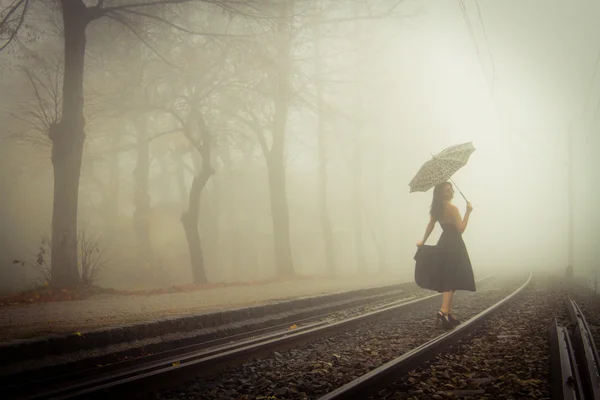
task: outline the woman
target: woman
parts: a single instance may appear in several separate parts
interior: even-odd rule
[[[446,328],[451,328],[461,323],[452,315],[452,300],[455,290],[461,290],[476,291],[473,272],[469,256],[462,235],[466,228],[473,208],[471,203],[467,203],[466,213],[462,219],[456,206],[451,203],[454,193],[452,185],[448,181],[435,186],[433,193],[433,198],[430,211],[430,221],[427,226],[423,240],[416,243],[419,248],[418,253],[422,248],[438,222],[444,231],[435,247],[435,257],[424,258],[419,261],[436,264],[427,266],[435,275],[435,289],[444,294],[441,308],[437,313],[437,322]]]

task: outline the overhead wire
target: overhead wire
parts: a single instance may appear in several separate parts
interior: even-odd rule
[[[584,120],[587,111],[591,102],[594,91],[594,84],[600,63],[600,50],[596,59],[583,106],[580,121]],[[479,6],[478,1],[474,0],[477,8],[477,13],[482,29],[486,45],[492,66],[492,86],[491,88],[492,102],[495,103],[494,98],[495,67],[485,27]],[[464,0],[458,0],[469,34],[475,46],[475,50],[480,63],[485,76],[485,71],[478,44],[474,36],[472,26],[471,26]],[[596,107],[589,126],[588,139],[590,139],[600,115],[600,97],[596,103]],[[569,159],[568,164],[571,165],[572,161],[572,157],[571,150],[574,124],[572,123],[568,133],[569,137]],[[569,246],[569,264],[572,264],[572,258],[573,246],[571,242]],[[572,240],[572,233],[570,233],[569,240]],[[574,211],[570,205],[570,212]],[[572,224],[573,217],[569,218]],[[568,191],[572,194],[572,189]],[[569,181],[572,182],[572,176]]]
[[[583,105],[581,116],[581,120],[583,120],[585,116],[586,111],[590,103],[591,102],[595,79],[598,71],[598,67],[600,64],[600,49],[595,62],[595,63],[588,88],[586,99]],[[600,113],[600,98],[599,98],[590,124],[588,136],[590,136],[593,132],[593,128],[597,120]]]
[[[470,20],[468,11],[464,0],[457,0],[459,6],[468,32],[475,49],[476,54],[485,80],[488,87],[491,103],[497,112],[499,108],[494,95],[495,91],[496,71],[494,59],[489,42],[485,25],[479,5],[477,0],[475,0],[477,11],[477,17],[481,26],[486,49],[489,56],[492,69],[492,76],[491,83],[488,77],[482,55],[482,51],[480,51],[480,46],[474,33],[473,27]],[[527,135],[523,133],[521,129],[518,127],[513,126],[513,129],[522,133],[521,137],[526,137]]]
[[[489,56],[492,70],[492,76],[491,83],[486,71],[482,56],[482,52],[475,36],[466,5],[464,0],[457,0],[466,26],[469,33],[470,38],[474,45],[476,54],[489,90],[489,92],[491,103],[498,113],[500,108],[496,101],[495,94],[496,68],[488,38],[487,31],[478,2],[478,0],[474,0],[477,8],[477,17],[483,33],[483,40]],[[514,122],[510,124],[512,130],[519,133],[522,141],[527,137],[531,140],[535,140],[534,137],[524,131],[522,127],[518,126],[517,127]],[[537,155],[533,157],[537,159]]]
[[[490,88],[492,99],[494,103],[494,94],[496,75],[494,58],[491,51],[485,25],[479,5],[478,0],[474,0],[477,11],[477,17],[483,33],[483,38],[490,60],[492,73],[491,85],[488,79],[482,57],[480,47],[474,34],[473,27],[470,20],[467,8],[465,4],[464,0],[457,0],[470,37],[474,45],[477,57]],[[583,120],[586,112],[592,99],[593,94],[594,84],[600,63],[600,50],[595,62],[594,69],[588,86],[588,90],[580,119]],[[600,97],[597,102],[593,117],[591,123],[589,135],[593,134],[593,127],[600,116]]]
[[[495,87],[495,64],[494,59],[491,52],[491,47],[488,40],[487,33],[483,20],[480,7],[478,1],[476,0],[475,1],[479,21],[482,28],[483,35],[486,46],[490,60],[492,72],[492,77],[491,90],[493,95]]]
[[[479,21],[483,29],[484,34],[484,38],[488,52],[490,56],[492,67],[492,80],[491,85],[486,73],[486,69],[484,64],[479,45],[475,36],[464,0],[457,0],[471,40],[474,46],[476,54],[486,81],[490,87],[491,94],[493,98],[495,82],[495,70],[490,48],[484,24],[482,19],[480,10],[477,1],[476,2],[478,10],[478,15]]]

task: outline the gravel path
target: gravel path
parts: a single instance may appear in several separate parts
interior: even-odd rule
[[[392,318],[368,323],[343,334],[317,340],[287,351],[276,352],[270,357],[248,362],[238,367],[229,368],[211,377],[199,378],[178,389],[161,392],[155,395],[155,399],[265,399],[269,398],[286,399],[308,399],[316,398],[336,388],[440,334],[440,330],[435,327],[435,307],[428,307],[406,314],[400,312]],[[457,295],[455,313],[458,318],[467,319],[493,304],[513,291],[524,282],[524,278],[501,282],[492,278],[475,293],[462,292]]]
[[[353,276],[325,279],[291,281],[252,286],[236,286],[201,290],[196,292],[163,294],[147,296],[112,295],[97,295],[84,300],[0,307],[0,342],[9,340],[42,336],[57,333],[68,333],[171,317],[210,312],[254,305],[266,304],[280,300],[392,285],[412,281],[412,275],[408,273],[402,274]]]
[[[534,281],[521,297],[494,315],[479,328],[457,344],[451,352],[439,356],[415,370],[393,385],[381,391],[374,399],[472,399],[491,399],[498,400],[521,399],[534,399],[539,400],[550,399],[549,372],[549,346],[548,329],[553,318],[557,316],[560,323],[567,323],[568,319],[564,304],[564,297],[570,293],[565,290],[548,290],[547,282]]]

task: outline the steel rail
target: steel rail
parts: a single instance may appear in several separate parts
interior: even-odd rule
[[[48,382],[32,382],[25,388],[21,386],[11,392],[3,389],[3,398],[11,398],[27,400],[41,399],[106,398],[116,395],[136,398],[150,392],[184,383],[195,376],[208,374],[227,366],[242,362],[248,359],[268,354],[275,350],[290,348],[315,339],[344,331],[370,320],[379,318],[393,312],[407,310],[414,306],[421,306],[438,298],[442,295],[437,293],[413,300],[407,299],[403,302],[394,301],[387,305],[363,314],[335,322],[317,321],[304,327],[289,331],[271,333],[231,343],[222,343],[227,338],[219,339],[220,343],[216,346],[188,351],[178,354],[171,352],[159,353],[133,360],[123,368],[119,365],[110,366],[106,369],[98,368],[99,371],[83,371],[70,376],[64,376],[52,385]],[[478,280],[479,283],[495,275],[490,275]],[[18,391],[26,388],[26,393]]]
[[[36,398],[35,394],[39,391],[39,387],[59,387],[65,384],[73,384],[73,382],[84,381],[91,382],[93,377],[105,375],[111,373],[118,373],[123,375],[134,374],[141,369],[140,364],[147,370],[163,366],[167,360],[177,360],[192,352],[202,353],[208,355],[217,353],[223,349],[232,349],[286,335],[290,330],[287,324],[285,328],[260,334],[251,331],[252,335],[243,335],[237,340],[233,337],[224,338],[153,354],[133,359],[126,360],[112,364],[95,366],[97,367],[37,377],[30,380],[19,378],[19,382],[11,383],[5,379],[2,391],[6,395],[18,398]],[[299,332],[325,324],[327,321],[316,321],[296,328],[294,332]]]
[[[573,329],[573,346],[581,380],[585,398],[593,400],[600,400],[600,358],[592,335],[588,324],[582,311],[579,306],[573,299],[566,298],[566,306]]]
[[[352,290],[289,300],[279,299],[268,301],[260,305],[240,307],[221,311],[214,310],[203,315],[212,317],[206,326],[200,317],[203,313],[161,318],[155,321],[142,321],[117,327],[110,327],[95,329],[78,335],[59,333],[49,340],[43,337],[28,339],[24,348],[18,343],[0,343],[0,371],[10,371],[11,367],[24,361],[36,359],[42,356],[57,357],[73,352],[94,350],[102,343],[101,347],[118,346],[124,343],[130,343],[137,340],[152,339],[165,334],[180,333],[184,337],[157,343],[151,343],[143,347],[153,352],[162,351],[235,334],[244,334],[249,329],[268,329],[277,325],[289,323],[290,325],[301,319],[309,318],[331,312],[344,310],[368,304],[374,304],[396,298],[402,294],[408,295],[420,290],[417,285],[411,286],[406,283],[375,288]],[[119,357],[135,357],[143,354],[139,346],[113,353],[95,357],[88,366],[94,366],[99,363],[106,364],[113,354]],[[112,332],[117,339],[105,341],[103,337],[111,336]],[[271,308],[271,312],[267,314],[255,310]],[[8,374],[0,372],[0,386],[2,378]],[[182,327],[176,326],[175,321],[182,321]],[[133,329],[137,326],[146,326],[147,329]],[[213,322],[219,317],[221,323]],[[32,349],[37,346],[37,351],[32,353]],[[199,328],[204,332],[193,332]],[[174,330],[166,329],[169,324]],[[234,313],[237,317],[231,318]],[[148,328],[149,322],[152,328]]]
[[[319,400],[358,399],[366,399],[370,396],[375,394],[383,388],[398,380],[398,378],[447,349],[451,345],[463,338],[492,314],[520,294],[529,284],[532,278],[531,272],[528,279],[516,290],[508,296],[451,330],[413,349],[377,368],[355,379],[333,391],[319,398]]]
[[[550,364],[552,383],[553,400],[584,400],[583,391],[580,377],[575,358],[575,354],[568,330],[564,327],[559,325],[556,318],[554,318],[549,330],[550,340]]]
[[[107,398],[116,394],[136,397],[141,395],[141,391],[146,392],[162,389],[167,381],[171,387],[176,382],[182,383],[196,376],[212,372],[218,370],[220,366],[229,365],[234,361],[238,362],[269,353],[275,350],[293,347],[305,342],[346,330],[358,324],[387,314],[415,304],[419,304],[438,295],[432,295],[424,298],[410,301],[385,308],[326,325],[314,327],[298,332],[292,331],[288,334],[280,337],[258,340],[247,345],[236,346],[230,349],[225,346],[217,351],[206,353],[205,351],[195,352],[182,356],[162,360],[156,363],[146,364],[130,369],[94,379],[85,381],[44,393],[39,392],[25,399],[30,400],[41,398],[68,399],[83,397],[88,398]]]
[[[0,387],[14,393],[23,392],[23,387],[30,387],[35,384],[40,385],[62,380],[75,380],[130,367],[141,362],[145,363],[202,349],[265,335],[280,333],[295,324],[302,330],[307,326],[319,322],[324,323],[329,318],[340,312],[368,306],[374,310],[414,298],[415,296],[397,298],[403,294],[408,295],[411,293],[391,292],[384,297],[380,295],[360,301],[350,301],[347,308],[341,309],[337,302],[332,303],[331,307],[323,309],[319,312],[307,317],[300,315],[298,319],[293,319],[288,322],[255,329],[240,333],[235,333],[212,339],[193,342],[188,338],[174,341],[176,345],[170,345],[165,349],[160,349],[161,344],[148,346],[150,350],[137,347],[127,350],[100,356],[92,357],[57,365],[44,367],[17,373],[0,375]],[[484,278],[488,279],[491,275]]]

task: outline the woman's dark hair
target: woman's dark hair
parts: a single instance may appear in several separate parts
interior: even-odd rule
[[[446,186],[451,184],[448,182],[444,182],[435,186],[433,192],[433,197],[430,210],[430,214],[435,220],[440,221],[444,216],[444,190]]]

